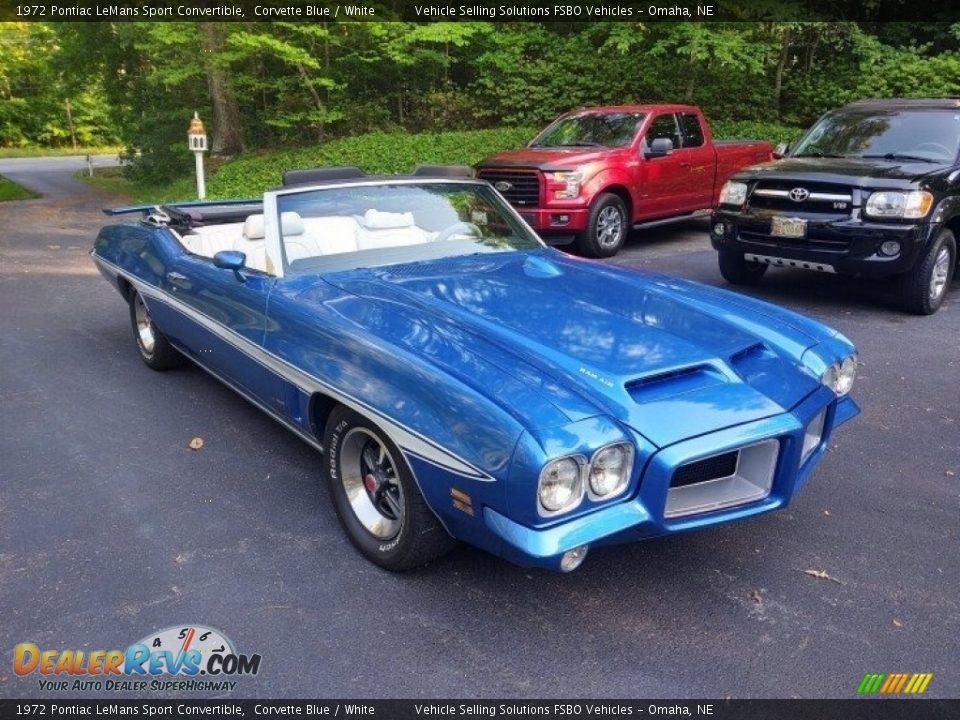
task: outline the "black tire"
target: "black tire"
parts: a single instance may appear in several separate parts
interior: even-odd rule
[[[913,269],[900,278],[900,293],[901,305],[906,312],[918,315],[931,315],[939,309],[943,302],[953,278],[957,260],[957,249],[956,240],[951,230],[943,229],[928,250],[918,261]]]
[[[629,232],[630,222],[625,203],[618,195],[611,193],[602,193],[595,200],[590,209],[586,229],[578,234],[576,241],[577,250],[584,256],[595,258],[610,257],[617,254],[623,245]]]
[[[175,349],[155,324],[150,316],[147,306],[143,302],[142,298],[136,291],[131,290],[129,296],[129,311],[134,338],[141,358],[145,364],[153,370],[164,371],[179,367],[185,363],[185,359],[181,353]]]
[[[403,571],[426,564],[449,551],[456,544],[426,504],[402,453],[378,427],[355,412],[343,406],[338,406],[329,415],[324,434],[324,458],[323,469],[338,516],[351,542],[361,554],[379,566],[392,571]],[[387,460],[374,469],[366,464],[368,450],[375,457],[383,449]],[[366,522],[380,523],[376,533],[368,527],[354,508],[355,503],[365,512]],[[396,518],[395,508],[402,508],[402,517]],[[383,470],[388,463],[393,472]],[[355,484],[359,473],[361,487]],[[353,490],[348,496],[348,484]]]
[[[745,286],[753,286],[758,284],[768,269],[768,265],[761,263],[747,261],[742,254],[726,250],[720,250],[718,256],[719,269],[723,278],[731,284]]]

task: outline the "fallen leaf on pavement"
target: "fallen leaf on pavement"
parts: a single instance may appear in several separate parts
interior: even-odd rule
[[[759,604],[763,604],[763,597],[761,591],[757,590],[754,590],[750,592],[749,596],[755,603]]]
[[[824,570],[807,569],[807,570],[802,571],[806,574],[819,579],[827,580],[843,585],[844,583],[836,578],[835,578],[830,575]]]
[[[202,448],[204,444],[203,438],[199,437],[195,437],[189,442],[189,447],[194,450],[198,450]]]
[[[894,618],[893,623],[896,627],[902,627],[902,625],[903,625],[901,621],[897,619],[895,619]]]

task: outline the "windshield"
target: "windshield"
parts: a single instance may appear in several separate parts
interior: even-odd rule
[[[633,139],[640,124],[645,117],[645,113],[629,112],[610,112],[608,113],[585,113],[562,117],[549,126],[531,143],[531,147],[624,147],[629,145]]]
[[[521,222],[486,183],[429,181],[425,182],[357,185],[278,195],[278,208],[286,267],[291,274],[321,273],[491,252],[509,252],[539,248],[542,244],[529,228]]]
[[[820,120],[798,144],[793,153],[792,157],[822,157],[871,158],[906,161],[953,162],[957,156],[960,139],[960,112],[953,110],[895,110],[889,111],[857,110],[831,113]]]

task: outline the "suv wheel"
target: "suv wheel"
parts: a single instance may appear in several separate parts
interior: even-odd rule
[[[952,280],[956,264],[957,252],[956,241],[952,231],[944,229],[910,272],[902,276],[900,289],[901,303],[905,311],[919,315],[929,315],[935,313],[943,303],[948,288]]]

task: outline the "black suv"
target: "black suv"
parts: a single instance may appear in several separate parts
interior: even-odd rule
[[[877,278],[898,276],[903,309],[916,314],[933,314],[942,303],[957,264],[957,236],[960,232],[960,98],[946,99],[900,99],[860,101],[824,115],[793,148],[782,148],[781,159],[739,171],[722,189],[718,208],[712,216],[711,241],[718,253],[721,275],[733,284],[755,284],[771,265]]]

